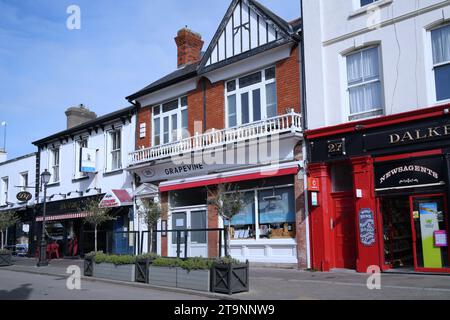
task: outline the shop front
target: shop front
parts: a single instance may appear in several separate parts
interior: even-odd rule
[[[46,239],[48,246],[47,250],[49,257],[54,259],[65,258],[73,258],[84,257],[85,254],[94,251],[95,243],[94,226],[86,223],[84,218],[90,214],[85,210],[88,200],[94,200],[100,202],[106,198],[111,202],[111,197],[106,194],[96,196],[56,201],[47,203],[45,230]],[[97,227],[97,246],[99,251],[118,254],[133,253],[136,241],[128,232],[129,221],[133,219],[132,213],[133,213],[132,205],[128,204],[123,206],[114,206],[108,201],[111,210],[109,214],[115,219],[106,222]],[[40,239],[43,219],[42,214],[43,205],[39,204],[37,208],[38,215],[35,220],[36,221],[33,241],[36,251],[38,247],[37,244]]]
[[[346,268],[355,269],[359,272],[366,272],[369,267],[376,266],[385,271],[393,270],[404,271],[450,273],[450,253],[448,244],[449,230],[448,208],[450,155],[450,121],[448,105],[312,131],[308,133],[310,153],[309,176],[310,214],[313,268],[325,271],[335,268]]]

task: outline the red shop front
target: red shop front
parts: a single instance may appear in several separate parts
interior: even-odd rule
[[[359,272],[367,272],[369,267],[376,266],[384,271],[393,270],[450,273],[449,228],[449,216],[448,212],[450,159],[450,126],[449,105],[432,108],[311,131],[307,133],[309,152],[308,174],[310,181],[309,186],[312,265],[314,269],[325,271],[336,268],[355,269]]]

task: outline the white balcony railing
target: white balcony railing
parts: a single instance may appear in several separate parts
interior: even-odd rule
[[[145,149],[138,150],[129,154],[129,165],[133,166],[152,161],[206,149],[266,136],[290,132],[293,133],[302,133],[301,120],[301,115],[294,112],[291,113],[241,126],[218,131],[213,129],[201,135],[197,134],[193,137],[166,144]]]

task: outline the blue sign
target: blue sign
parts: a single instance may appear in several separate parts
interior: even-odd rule
[[[370,246],[374,245],[376,240],[375,231],[375,224],[373,211],[370,209],[361,209],[359,213],[359,223],[360,239],[361,243],[365,246]]]

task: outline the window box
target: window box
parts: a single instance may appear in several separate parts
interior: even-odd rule
[[[0,252],[0,267],[9,266],[13,265],[12,264],[12,256],[11,252],[2,251],[4,252]]]
[[[215,263],[211,270],[211,292],[230,294],[229,295],[241,292],[249,292],[249,263],[248,261],[244,264],[235,264],[231,263],[227,264],[219,264]]]

